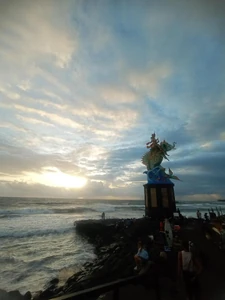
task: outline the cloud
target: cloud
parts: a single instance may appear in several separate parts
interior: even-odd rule
[[[0,150],[2,191],[7,195],[30,195],[108,198],[141,198],[146,177],[143,173],[145,166],[141,164],[141,157],[146,151],[145,145],[149,140],[151,133],[156,132],[160,140],[165,139],[170,143],[177,142],[177,150],[169,152],[169,162],[163,162],[163,166],[170,167],[183,182],[176,182],[177,199],[225,198],[225,191],[223,186],[224,176],[224,102],[225,91],[224,87],[225,71],[224,4],[220,1],[174,1],[161,3],[144,0],[141,6],[135,1],[104,2],[100,1],[43,1],[1,1],[0,74]],[[34,174],[41,174],[50,167],[72,176],[85,176],[88,180],[86,188],[78,191],[49,187],[30,181]]]
[[[41,125],[54,127],[55,126],[51,123],[45,122],[38,119],[26,117],[18,114],[16,115],[17,119],[18,119],[22,121],[27,124],[28,123],[29,125],[29,123],[37,125]]]
[[[17,63],[31,63],[35,60],[40,58],[40,54],[44,54],[46,56],[53,57],[55,64],[61,68],[66,67],[70,60],[76,48],[76,44],[75,31],[72,36],[72,32],[66,31],[67,27],[65,25],[66,19],[64,23],[60,17],[56,23],[54,18],[62,12],[60,11],[65,9],[65,4],[61,6],[59,2],[55,5],[54,1],[47,1],[32,2],[24,0],[19,3],[16,1],[8,1],[8,3],[4,2],[1,11],[1,30],[2,28],[1,43],[5,45],[2,48],[8,58],[13,57],[15,60],[15,53],[19,59]],[[5,33],[8,27],[11,31],[10,34]]]
[[[18,131],[25,132],[26,134],[27,130],[21,127],[15,126],[14,124],[7,122],[1,122],[0,125],[1,128],[5,128],[10,129],[14,131]]]

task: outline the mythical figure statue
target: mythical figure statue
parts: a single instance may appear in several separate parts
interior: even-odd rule
[[[175,149],[175,141],[172,145],[168,143],[164,140],[161,143],[156,137],[154,132],[151,137],[151,141],[147,143],[146,142],[146,147],[151,149],[147,152],[146,152],[142,158],[142,163],[147,166],[147,171],[143,172],[147,174],[148,182],[149,183],[172,183],[169,179],[174,179],[179,180],[179,178],[178,177],[173,175],[173,173],[169,168],[169,174],[165,173],[165,168],[162,167],[161,164],[164,158],[168,160],[168,156],[167,152],[173,149]]]

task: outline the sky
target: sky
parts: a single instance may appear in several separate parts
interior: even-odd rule
[[[176,149],[169,152],[169,161],[163,161],[162,166],[171,169],[182,181],[174,181],[176,200],[210,200],[225,199],[225,34],[225,2],[217,0],[89,0],[19,0],[0,0],[0,196],[85,198],[92,199],[144,199],[143,185],[147,182],[144,172],[146,168],[140,161],[147,150],[146,145],[154,131],[160,141],[165,139],[169,143],[176,142]]]

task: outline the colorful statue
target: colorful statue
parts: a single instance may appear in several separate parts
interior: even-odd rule
[[[168,183],[172,184],[171,180],[169,179],[174,179],[179,180],[179,178],[178,177],[173,175],[173,173],[169,168],[169,174],[165,173],[165,168],[162,167],[161,164],[164,158],[168,160],[168,156],[167,152],[173,149],[175,149],[175,143],[172,145],[168,143],[164,140],[163,141],[159,143],[159,141],[156,137],[154,132],[151,137],[151,141],[146,144],[146,147],[151,149],[147,152],[146,152],[142,158],[142,163],[147,166],[147,171],[143,172],[147,174],[148,182],[149,183],[155,183],[153,184],[162,183]]]

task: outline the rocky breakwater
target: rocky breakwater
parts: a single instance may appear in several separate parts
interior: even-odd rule
[[[32,296],[30,292],[29,291],[23,295],[17,290],[7,292],[7,291],[0,289],[0,300],[31,300]]]
[[[134,275],[134,255],[137,251],[137,241],[140,239],[150,246],[151,240],[148,235],[154,234],[158,228],[158,224],[151,220],[143,218],[144,219],[128,220],[90,220],[80,221],[75,224],[77,233],[88,239],[90,243],[94,244],[97,257],[93,262],[84,264],[81,270],[69,278],[63,286],[59,287],[57,278],[50,283],[48,288],[35,297],[35,299],[47,299],[67,294],[96,286],[97,285]]]

